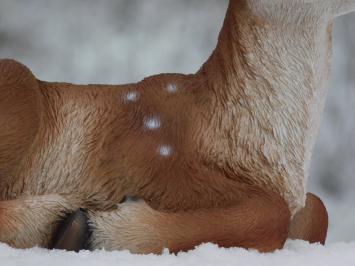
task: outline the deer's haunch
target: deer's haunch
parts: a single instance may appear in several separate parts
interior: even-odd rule
[[[203,242],[213,242],[226,247],[235,246],[270,251],[282,247],[290,230],[290,237],[304,239],[313,242],[325,242],[327,227],[327,213],[321,201],[311,194],[306,196],[305,186],[310,158],[326,94],[325,81],[328,76],[331,51],[331,24],[334,17],[355,9],[355,1],[331,0],[318,1],[292,0],[231,0],[216,50],[195,75],[166,74],[149,77],[138,83],[117,86],[109,85],[76,85],[64,83],[51,83],[37,80],[26,67],[12,60],[0,60],[0,240],[15,247],[49,246],[62,218],[80,207],[88,209],[92,233],[90,241],[91,248],[126,249],[139,253],[159,252],[166,246],[172,251],[187,250]],[[125,195],[139,197],[145,201],[117,205]]]

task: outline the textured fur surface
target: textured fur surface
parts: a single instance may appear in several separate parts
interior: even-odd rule
[[[211,116],[212,122],[205,124],[212,127],[204,131],[208,134],[220,135],[221,141],[212,143],[219,146],[210,148],[211,152],[221,151],[218,161],[223,169],[228,165],[235,173],[242,174],[250,182],[281,193],[287,201],[293,214],[304,205],[308,168],[316,134],[319,126],[321,112],[323,108],[326,94],[325,82],[328,76],[331,50],[331,21],[316,13],[306,13],[302,5],[291,6],[282,4],[277,10],[277,4],[271,5],[275,10],[268,10],[264,17],[255,16],[254,11],[259,15],[261,7],[251,8],[244,3],[237,1],[233,3],[220,37],[220,44],[210,59],[203,67],[201,73],[211,80],[209,86],[218,95],[214,99],[214,109],[221,112]],[[288,17],[290,7],[294,16]],[[206,150],[210,146],[210,142],[206,142]],[[232,49],[224,48],[227,43]],[[297,16],[297,23],[293,21]]]
[[[119,85],[77,85],[62,83],[50,83],[37,80],[26,67],[12,60],[0,60],[0,184],[0,240],[17,247],[49,246],[54,231],[63,215],[80,207],[89,208],[93,232],[92,247],[103,247],[107,249],[129,249],[137,253],[158,252],[166,246],[175,251],[188,249],[201,242],[210,241],[225,246],[238,246],[266,251],[281,247],[286,239],[291,217],[305,206],[307,172],[326,94],[325,83],[328,77],[331,52],[331,24],[334,16],[353,10],[355,1],[257,0],[231,0],[216,50],[195,75],[166,74],[150,77],[136,84]],[[125,195],[139,197],[146,202],[117,205]],[[324,212],[313,213],[320,226],[326,224]],[[324,242],[324,227],[315,238]],[[307,241],[311,234],[302,234]]]

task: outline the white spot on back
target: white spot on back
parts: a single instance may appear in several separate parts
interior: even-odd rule
[[[175,84],[168,84],[166,88],[166,89],[168,92],[173,93],[177,92],[178,88],[179,87]]]
[[[164,146],[161,146],[159,150],[159,154],[164,157],[167,157],[171,155],[172,153],[172,147],[167,145],[162,145]]]
[[[144,124],[147,129],[154,130],[160,128],[161,124],[161,120],[157,117],[152,117],[148,118],[144,120]]]
[[[135,91],[130,91],[132,92],[128,92],[125,96],[125,98],[124,96],[125,101],[132,102],[134,102],[138,100],[140,95],[139,92]]]

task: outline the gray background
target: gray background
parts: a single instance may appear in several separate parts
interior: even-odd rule
[[[218,32],[222,24],[227,5],[227,0],[106,0],[99,1],[79,0],[46,1],[42,0],[0,0],[0,58],[15,58],[30,67],[38,78],[50,81],[63,81],[79,83],[123,83],[139,81],[146,76],[163,72],[179,72],[188,73],[195,72],[209,55],[215,46]],[[329,210],[331,219],[329,241],[355,241],[355,142],[354,138],[355,120],[355,14],[339,18],[335,24],[334,53],[333,68],[329,96],[318,142],[314,154],[309,184],[309,190],[321,195]]]

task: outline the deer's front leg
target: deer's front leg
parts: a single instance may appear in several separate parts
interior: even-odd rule
[[[240,247],[257,249],[264,252],[282,248],[287,237],[290,215],[288,208],[284,201],[277,197],[262,197],[250,195],[250,197],[234,207],[223,209],[210,209],[173,213],[156,211],[142,201],[133,203],[123,203],[116,212],[107,212],[91,213],[89,218],[92,229],[90,244],[92,249],[101,248],[108,250],[123,250],[127,249],[134,253],[161,253],[164,248],[168,248],[172,252],[189,250],[202,243],[212,242],[224,247]]]
[[[72,212],[78,208],[78,204],[76,204],[75,199],[71,199],[58,195],[46,195],[44,196],[37,196],[25,197],[9,201],[0,201],[0,241],[16,248],[28,248],[36,246],[45,247],[51,247],[53,235],[66,214]]]

